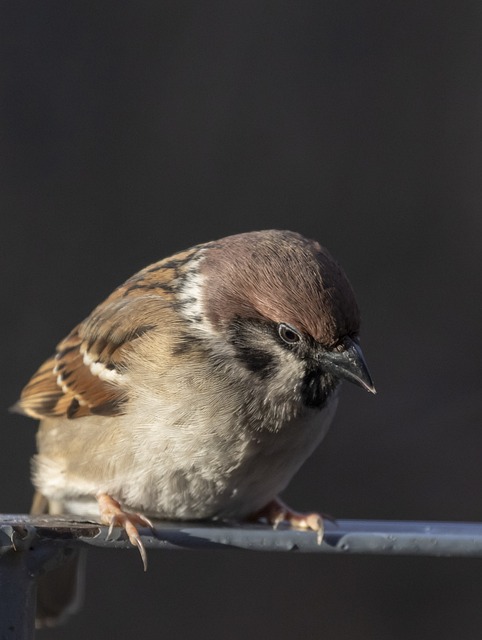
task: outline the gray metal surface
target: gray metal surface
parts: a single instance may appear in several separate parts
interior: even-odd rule
[[[297,531],[281,527],[275,531],[270,526],[241,524],[158,522],[154,531],[142,530],[142,540],[148,549],[184,549],[241,549],[254,551],[433,556],[458,557],[482,557],[482,523],[466,523],[371,521],[340,520],[335,523],[327,522],[323,542],[318,545],[316,533]],[[109,539],[107,527],[91,521],[49,516],[33,517],[26,515],[0,515],[0,639],[31,640],[34,636],[36,577],[41,573],[60,565],[79,545],[124,548],[137,552],[120,528],[115,528]]]
[[[482,523],[405,522],[340,520],[335,523],[327,521],[323,543],[318,545],[315,533],[292,530],[284,526],[274,530],[268,526],[253,524],[240,524],[161,522],[155,523],[155,531],[141,530],[145,548],[178,549],[215,548],[220,549],[244,549],[256,551],[292,551],[318,553],[346,553],[392,555],[456,556],[482,556]],[[0,519],[0,554],[12,549],[23,550],[28,549],[42,561],[40,554],[50,557],[52,548],[72,547],[80,544],[107,547],[131,548],[121,528],[115,528],[110,539],[107,538],[107,528],[92,521],[78,520],[52,516],[36,517],[25,515],[2,515]]]

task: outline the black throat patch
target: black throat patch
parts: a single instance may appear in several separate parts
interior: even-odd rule
[[[301,394],[303,403],[306,407],[320,409],[324,407],[327,401],[334,391],[338,384],[337,379],[330,375],[322,372],[318,369],[309,369],[305,374],[301,386]]]

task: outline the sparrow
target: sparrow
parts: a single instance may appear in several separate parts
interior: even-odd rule
[[[346,275],[327,250],[317,242],[290,231],[266,230],[239,234],[198,245],[143,268],[119,287],[61,342],[24,388],[14,410],[40,420],[31,478],[36,490],[32,512],[96,517],[110,527],[122,526],[132,544],[138,547],[146,567],[146,555],[138,527],[152,527],[151,518],[177,520],[234,520],[263,519],[276,526],[283,521],[296,528],[315,531],[321,539],[324,524],[318,513],[301,514],[287,507],[278,496],[324,437],[336,411],[340,381],[347,380],[376,393],[359,342],[360,316],[355,296]]]

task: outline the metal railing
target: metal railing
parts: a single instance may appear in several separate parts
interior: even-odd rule
[[[254,551],[279,552],[324,553],[461,557],[482,557],[482,523],[461,523],[340,520],[335,523],[327,521],[323,542],[318,545],[316,533],[299,531],[281,527],[275,530],[266,525],[170,522],[156,523],[155,530],[141,530],[143,543],[147,549],[244,549]],[[33,517],[26,515],[0,515],[0,638],[15,638],[21,640],[30,640],[34,635],[36,582],[39,574],[59,566],[71,556],[73,550],[81,546],[128,548],[137,553],[127,539],[122,529],[116,527],[109,539],[107,527],[94,522],[53,516]]]

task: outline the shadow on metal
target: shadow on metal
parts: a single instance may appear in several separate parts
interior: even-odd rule
[[[317,533],[298,531],[282,527],[276,530],[268,526],[252,524],[227,523],[155,522],[155,530],[140,530],[146,549],[209,549],[281,552],[324,553],[455,557],[482,557],[482,523],[368,521],[340,520],[336,522],[327,521],[323,543],[317,544]],[[30,639],[34,637],[36,581],[38,576],[59,566],[69,558],[79,547],[129,548],[136,552],[120,528],[116,528],[108,539],[108,528],[95,522],[55,516],[34,517],[14,514],[0,516],[0,638]]]

